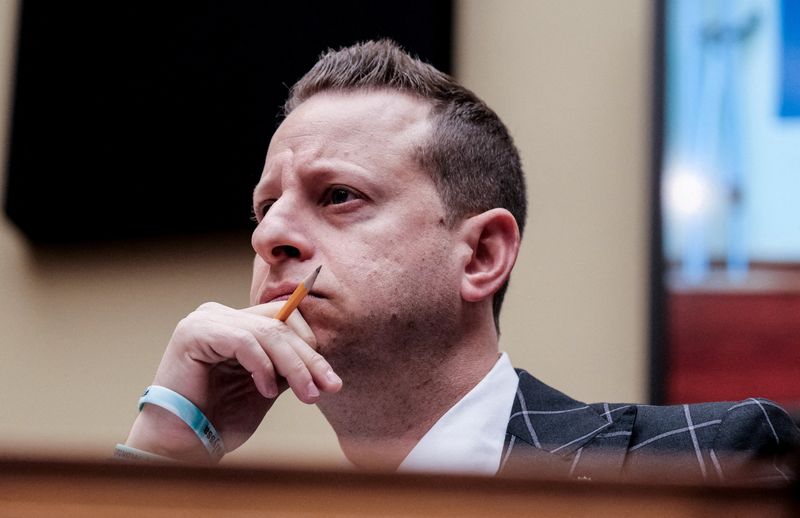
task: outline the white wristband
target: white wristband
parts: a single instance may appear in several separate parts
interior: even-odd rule
[[[205,447],[213,461],[218,462],[226,452],[222,439],[214,427],[198,407],[182,395],[165,387],[151,384],[144,392],[138,401],[140,412],[145,404],[153,404],[169,411],[180,418],[193,430]]]

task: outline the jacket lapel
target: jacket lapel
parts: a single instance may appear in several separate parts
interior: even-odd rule
[[[635,405],[589,405],[573,399],[541,382],[523,370],[517,369],[519,384],[508,425],[500,474],[512,474],[531,471],[546,476],[567,476],[584,479],[613,476],[618,475],[622,469],[636,413]]]

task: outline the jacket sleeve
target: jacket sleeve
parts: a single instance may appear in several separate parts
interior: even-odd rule
[[[798,456],[800,452],[800,431],[792,418],[782,407],[771,401],[764,399],[751,398],[731,405],[724,414],[711,448],[710,455],[716,474],[722,482],[744,482],[760,484],[782,483],[796,479]]]

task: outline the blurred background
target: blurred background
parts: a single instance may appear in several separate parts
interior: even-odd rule
[[[666,260],[666,322],[662,353],[662,395],[673,402],[741,398],[760,393],[796,410],[800,401],[800,156],[800,1],[756,0],[712,1],[672,0],[667,3],[661,25],[664,29],[663,110],[662,161],[656,171],[662,182],[663,247],[660,253]]]
[[[463,0],[372,5],[364,2],[303,2],[291,8],[242,2],[139,2],[133,7],[104,2],[41,3],[0,0],[0,185],[6,203],[0,229],[0,452],[104,458],[127,436],[141,390],[148,385],[177,321],[209,299],[238,308],[247,305],[251,261],[249,203],[286,90],[326,48],[387,35],[456,77],[493,107],[507,124],[521,152],[529,188],[529,215],[523,247],[503,310],[501,345],[515,364],[574,397],[586,401],[677,402],[767,395],[791,406],[798,404],[800,318],[797,250],[779,243],[762,255],[762,225],[731,223],[736,239],[720,249],[721,235],[705,230],[692,239],[675,211],[707,212],[707,168],[682,166],[681,157],[714,156],[716,162],[738,164],[723,195],[729,206],[760,196],[741,179],[770,176],[770,190],[796,212],[781,212],[772,235],[800,241],[795,202],[798,177],[788,152],[799,149],[791,138],[791,99],[775,109],[779,72],[798,68],[777,66],[784,5],[774,0],[743,2],[733,17],[717,2]],[[229,462],[342,463],[336,439],[317,410],[283,396],[250,442],[229,456]],[[706,322],[724,330],[749,315],[752,325],[730,337],[710,332]],[[766,309],[720,306],[767,295]],[[745,117],[761,117],[759,139],[745,132]],[[761,165],[739,155],[745,151],[772,159]],[[779,280],[762,281],[762,271],[779,271]],[[779,133],[782,144],[764,140]]]

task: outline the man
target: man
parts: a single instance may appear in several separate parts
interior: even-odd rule
[[[178,324],[125,446],[118,446],[119,455],[146,457],[150,454],[186,461],[209,461],[247,441],[280,393],[289,388],[301,402],[317,404],[336,433],[344,453],[356,466],[380,469],[416,469],[494,474],[501,470],[531,469],[580,478],[625,474],[640,476],[655,469],[648,452],[690,453],[690,461],[669,462],[680,476],[717,480],[739,474],[738,466],[752,457],[767,458],[769,466],[757,475],[777,480],[789,476],[781,460],[800,442],[800,434],[783,410],[766,401],[665,408],[580,403],[544,385],[523,371],[515,372],[506,354],[500,354],[498,317],[507,283],[518,253],[526,209],[524,181],[518,153],[503,123],[481,100],[447,76],[409,56],[390,41],[379,40],[328,53],[293,87],[285,107],[286,117],[270,143],[262,176],[254,191],[253,206],[258,225],[251,238],[255,254],[250,308],[238,310],[213,303],[204,304]],[[272,319],[299,282],[319,265],[323,267],[309,295],[285,323]]]

